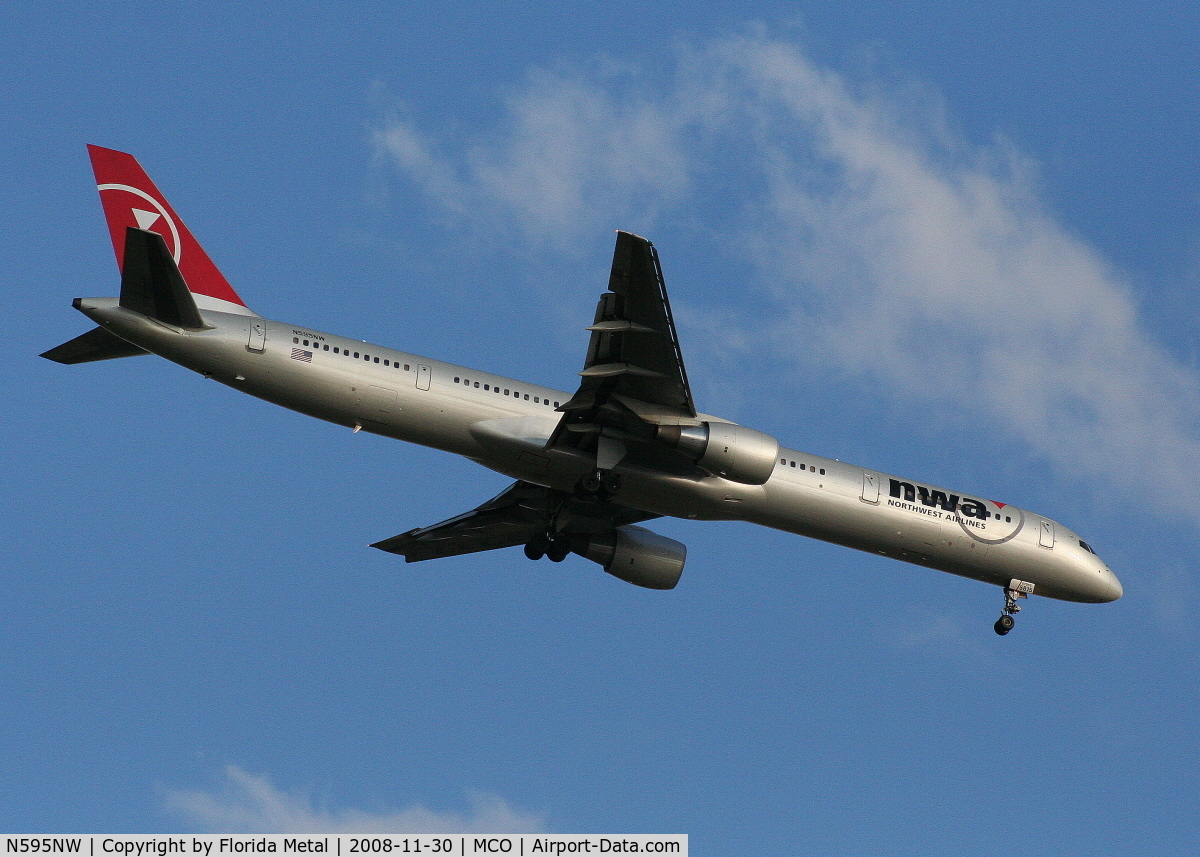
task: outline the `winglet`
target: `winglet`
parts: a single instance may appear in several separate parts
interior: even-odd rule
[[[230,285],[134,157],[125,153],[89,144],[88,148],[119,268],[124,271],[127,229],[132,227],[161,235],[171,256],[200,309],[249,315],[254,315]]]

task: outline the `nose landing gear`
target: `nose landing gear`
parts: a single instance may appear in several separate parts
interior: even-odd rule
[[[993,626],[995,631],[999,636],[1007,635],[1015,625],[1014,615],[1022,609],[1017,603],[1017,599],[1025,599],[1029,593],[1034,592],[1034,584],[1013,578],[1005,589],[1005,606],[1002,614]]]

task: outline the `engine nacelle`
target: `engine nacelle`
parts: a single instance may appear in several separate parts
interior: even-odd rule
[[[658,427],[657,435],[659,440],[677,449],[692,459],[703,469],[713,474],[742,484],[761,485],[769,479],[775,468],[780,445],[775,438],[762,432],[732,423],[705,422],[698,426],[683,426],[663,425]]]
[[[681,575],[686,559],[687,548],[684,544],[640,527],[627,525],[615,529],[603,535],[589,537],[587,543],[575,551],[586,558],[602,565],[605,571],[625,581],[645,588],[667,590],[675,587]]]

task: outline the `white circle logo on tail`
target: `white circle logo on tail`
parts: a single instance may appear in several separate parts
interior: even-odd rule
[[[129,207],[132,217],[139,229],[150,230],[157,224],[161,228],[152,230],[169,240],[171,253],[175,263],[179,264],[181,253],[181,243],[178,228],[163,204],[146,192],[131,186],[120,184],[100,184],[97,190],[102,193],[109,191],[123,191],[134,195],[149,204],[154,210],[148,210],[131,203]],[[166,227],[168,232],[162,231],[160,220]]]

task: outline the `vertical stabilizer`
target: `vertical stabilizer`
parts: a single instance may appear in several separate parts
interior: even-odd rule
[[[88,149],[119,267],[124,273],[127,232],[129,228],[153,232],[161,236],[189,291],[199,309],[254,315],[230,285],[134,157],[126,153],[89,145]]]

